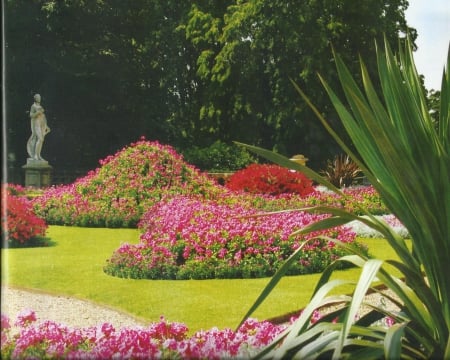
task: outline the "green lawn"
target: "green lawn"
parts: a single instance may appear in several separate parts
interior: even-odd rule
[[[185,323],[192,332],[201,329],[209,329],[214,326],[235,328],[241,319],[267,283],[268,279],[160,281],[122,279],[109,276],[103,273],[102,268],[106,260],[122,242],[138,243],[139,231],[132,229],[102,229],[50,226],[47,235],[54,241],[54,245],[46,248],[2,249],[2,283],[15,287],[33,289],[50,293],[67,295],[88,300],[124,311],[136,317],[150,322],[157,321],[162,314],[169,320]],[[253,316],[261,320],[269,318],[297,310],[305,306],[320,275],[296,276],[284,278],[263,305]],[[382,258],[394,258],[393,252],[382,239],[364,239],[372,254]],[[354,278],[357,274],[357,269],[340,271],[339,277]]]

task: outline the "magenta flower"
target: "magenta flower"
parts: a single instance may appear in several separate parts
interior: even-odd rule
[[[19,326],[24,327],[29,325],[35,322],[37,319],[35,312],[32,310],[27,309],[25,310],[24,310],[18,315],[17,320],[15,323],[16,326]]]

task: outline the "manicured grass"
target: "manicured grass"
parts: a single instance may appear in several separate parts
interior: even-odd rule
[[[123,242],[138,243],[140,231],[132,229],[102,229],[50,226],[47,235],[54,241],[54,245],[46,248],[2,249],[2,284],[87,299],[100,304],[121,310],[149,322],[157,321],[162,314],[167,320],[185,323],[192,332],[201,329],[209,329],[215,326],[221,328],[228,327],[235,328],[270,279],[207,280],[159,281],[122,279],[109,276],[103,273],[102,268],[114,250]],[[261,320],[273,317],[297,310],[305,306],[320,274],[284,278],[254,316]],[[383,239],[364,239],[372,254],[382,258],[396,258]],[[359,272],[355,269],[338,272],[340,278],[355,278]]]

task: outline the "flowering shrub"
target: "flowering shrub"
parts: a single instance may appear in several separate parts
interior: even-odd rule
[[[314,232],[306,236],[290,236],[295,230],[324,218],[327,215],[316,215],[298,211],[273,213],[260,216],[260,212],[244,203],[233,203],[229,200],[221,202],[210,200],[203,200],[192,197],[180,196],[156,203],[143,217],[139,225],[143,232],[139,244],[124,244],[114,252],[104,269],[106,273],[121,277],[158,279],[175,279],[240,278],[263,277],[272,275],[291,254],[306,240],[311,240],[302,249],[299,261],[290,269],[290,274],[302,274],[322,271],[332,260],[342,255],[342,251],[331,242],[314,238],[319,235],[325,235],[346,242],[354,242],[355,234],[345,227],[334,228],[325,232]]]
[[[101,166],[84,177],[79,179],[73,184],[51,188],[42,195],[34,200],[34,206],[37,213],[42,216],[51,224],[60,224],[82,226],[105,227],[135,227],[143,212],[163,197],[178,194],[199,194],[207,198],[214,196],[222,191],[214,182],[190,165],[184,162],[181,156],[172,147],[154,142],[145,141],[143,139],[121,150],[116,154],[100,161]]]
[[[22,196],[17,196],[12,194],[19,194],[23,188],[6,184],[2,184],[1,191],[1,230],[3,242],[1,246],[17,247],[45,245],[45,241],[44,237],[47,229],[47,225],[44,220],[36,215],[33,210],[31,202],[26,198]]]
[[[307,178],[304,174],[298,172],[294,172],[277,165],[267,164],[252,164],[247,167],[234,173],[228,180],[226,185],[229,189],[254,193],[260,193],[274,195],[286,193],[295,193],[304,196],[313,192],[312,181]]]

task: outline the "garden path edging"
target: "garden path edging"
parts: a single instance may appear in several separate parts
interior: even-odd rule
[[[116,328],[146,326],[148,322],[116,309],[113,309],[106,306],[99,305],[87,300],[83,300],[64,295],[53,295],[43,292],[17,288],[8,286],[1,286],[1,313],[6,315],[11,319],[11,324],[15,322],[19,313],[25,310],[33,310],[36,314],[38,323],[50,320],[67,326],[72,328],[75,327],[82,328],[101,325],[108,322]]]

